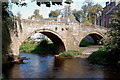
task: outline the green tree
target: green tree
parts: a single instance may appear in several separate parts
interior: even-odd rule
[[[99,11],[102,11],[102,6],[99,4],[95,4],[91,2],[88,2],[81,7],[82,9],[83,15],[82,13],[82,18],[83,22],[82,20],[83,23],[87,21],[88,22],[92,24],[95,24],[97,13],[98,15]]]
[[[49,17],[56,17],[61,14],[59,13],[62,11],[58,10],[54,10],[56,11],[52,11],[49,13]]]
[[[33,18],[39,20],[39,19],[43,19],[43,16],[39,14],[39,10],[37,9],[35,9],[34,13],[35,14],[31,16],[31,20]]]
[[[81,12],[83,11],[78,10],[80,11],[74,10],[72,10],[72,14],[74,15],[76,20],[79,22],[81,22],[83,13]]]
[[[67,4],[64,9],[64,17],[69,17],[67,16],[71,15],[71,9],[70,8],[71,6],[70,5],[74,2],[71,0],[65,0],[67,1],[63,2]]]

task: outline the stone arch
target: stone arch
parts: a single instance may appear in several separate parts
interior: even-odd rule
[[[96,32],[88,32],[90,33],[85,33],[82,37],[80,41],[80,44],[82,40],[89,35],[89,37],[90,35],[93,40],[94,40],[95,44],[98,44],[98,40],[99,41],[103,38],[105,38],[104,35],[100,34],[102,33]]]
[[[50,38],[50,39],[53,43],[56,49],[55,52],[58,53],[66,51],[64,42],[61,36],[54,31],[47,29],[39,29],[37,30],[36,30],[25,37],[23,41],[22,42],[26,39],[33,35],[33,34],[37,33],[41,33],[45,35],[49,38]]]

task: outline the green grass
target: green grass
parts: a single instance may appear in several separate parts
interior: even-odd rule
[[[34,44],[29,43],[25,43],[21,45],[19,50],[21,51],[19,52],[25,52],[30,53],[40,44],[38,43],[32,43]]]
[[[61,56],[68,57],[72,57],[81,55],[82,54],[78,51],[74,50],[68,50],[68,51],[60,53],[59,55]]]

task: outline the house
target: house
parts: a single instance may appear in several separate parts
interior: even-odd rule
[[[117,5],[120,5],[120,0],[111,0],[108,2],[106,2],[106,6],[103,8],[102,12],[99,12],[98,16],[97,14],[96,25],[98,25],[103,26],[108,28],[111,27],[110,25],[112,17],[111,15],[113,15],[113,13]]]

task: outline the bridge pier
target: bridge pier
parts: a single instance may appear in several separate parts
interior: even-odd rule
[[[19,46],[16,46],[16,45],[12,43],[10,47],[10,52],[8,54],[8,61],[12,62],[13,61],[18,62],[19,60],[18,59],[20,55],[19,54]]]
[[[11,37],[11,41],[10,46],[8,50],[8,61],[12,61],[17,62],[19,61],[20,54],[19,56],[19,48],[21,44],[21,43],[18,37],[14,35],[13,34],[15,33],[11,32],[11,36],[9,37]]]

